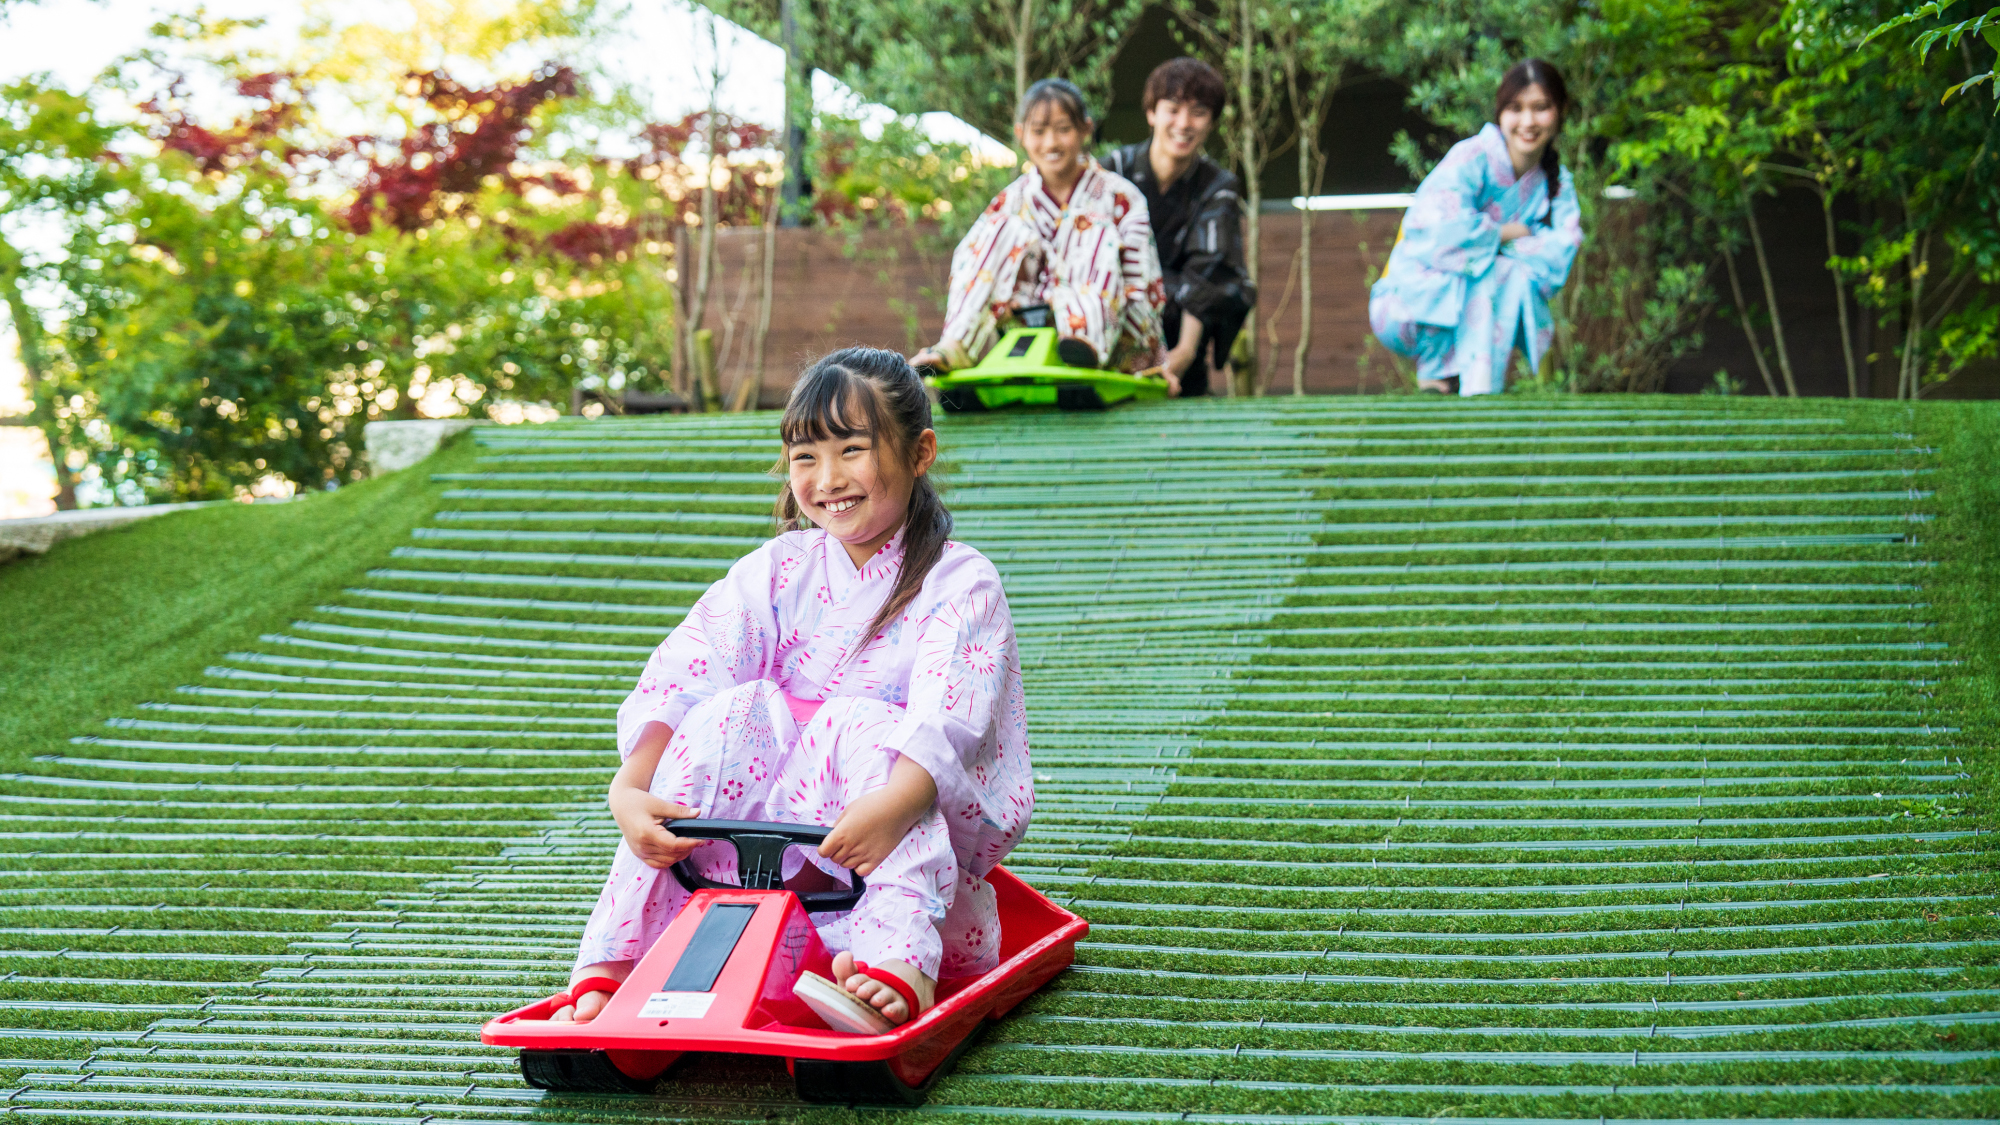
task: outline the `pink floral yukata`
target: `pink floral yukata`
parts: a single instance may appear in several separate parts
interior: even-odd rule
[[[1017,844],[1029,822],[1034,802],[1022,686],[1012,623],[998,573],[984,555],[961,543],[948,543],[911,605],[850,660],[843,660],[889,594],[904,561],[900,532],[861,568],[821,529],[783,534],[739,561],[710,588],[654,654],[618,715],[619,751],[628,758],[647,723],[663,723],[675,731],[649,789],[656,797],[695,808],[702,817],[831,825],[852,800],[883,785],[899,755],[909,755],[935,778],[939,800],[866,880],[868,891],[852,913],[813,916],[829,949],[850,949],[862,962],[902,959],[932,978],[982,974],[998,964],[999,924],[993,887],[982,878]],[[638,960],[654,944],[689,896],[670,872],[645,865],[622,841],[581,943],[577,965]],[[694,853],[694,867],[712,879],[736,880],[734,851],[726,844],[705,844]],[[787,877],[803,864],[789,851]]]

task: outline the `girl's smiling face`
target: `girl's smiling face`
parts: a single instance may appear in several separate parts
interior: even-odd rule
[[[801,514],[844,545],[857,566],[861,566],[904,525],[917,477],[925,474],[936,460],[936,432],[927,428],[920,434],[913,449],[901,452],[865,429],[843,436],[828,434],[822,440],[793,442],[786,447],[789,486]]]
[[[1501,108],[1497,121],[1518,171],[1534,164],[1560,128],[1561,112],[1557,104],[1540,84],[1530,84],[1522,89],[1510,102]]]
[[[1088,122],[1075,122],[1059,103],[1049,99],[1033,107],[1026,118],[1015,127],[1017,140],[1044,179],[1064,183],[1082,164],[1081,158],[1089,133]]]

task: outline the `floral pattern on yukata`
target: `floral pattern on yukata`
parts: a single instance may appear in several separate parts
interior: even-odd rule
[[[649,791],[661,799],[689,806],[708,818],[831,825],[853,800],[885,784],[897,756],[881,744],[904,712],[893,704],[852,696],[827,703],[802,726],[795,721],[777,684],[754,680],[713,697],[691,711],[665,751]],[[904,960],[935,979],[942,968],[966,963],[965,953],[947,959],[939,927],[945,920],[960,876],[941,813],[933,808],[866,879],[867,890],[852,912],[812,916],[830,950],[851,949],[861,961]],[[638,960],[657,940],[690,897],[671,872],[647,866],[622,842],[580,945],[576,966]],[[734,851],[726,842],[701,845],[690,860],[698,873],[723,881],[738,881]],[[808,860],[795,847],[787,851],[785,877],[795,875]]]
[[[1064,205],[1058,206],[1033,168],[996,196],[958,245],[952,258],[945,325],[936,349],[955,369],[972,365],[992,347],[1016,309],[1048,304],[1060,334],[1088,341],[1108,367],[1139,372],[1164,362],[1160,317],[1167,298],[1143,192],[1092,160]]]
[[[1520,346],[1531,370],[1538,368],[1553,336],[1549,304],[1564,283],[1582,239],[1579,209],[1570,173],[1563,169],[1557,197],[1549,199],[1546,175],[1538,165],[1517,179],[1499,127],[1489,123],[1475,136],[1458,143],[1422,182],[1403,220],[1401,233],[1382,278],[1373,286],[1369,305],[1371,329],[1387,348],[1417,360],[1420,379],[1459,378],[1461,396],[1502,392],[1512,349]],[[1498,231],[1509,221],[1527,225],[1530,235],[1502,244]]]
[[[904,554],[899,534],[861,568],[822,530],[782,534],[738,562],[708,590],[652,657],[619,713],[618,747],[628,757],[647,723],[662,723],[676,731],[653,781],[654,794],[719,817],[711,808],[764,809],[741,819],[787,819],[829,824],[854,797],[884,783],[897,755],[908,755],[930,773],[940,793],[934,811],[951,867],[933,887],[922,847],[912,852],[905,896],[882,900],[902,912],[897,926],[875,913],[828,934],[829,946],[862,949],[862,935],[879,926],[886,942],[930,928],[940,939],[937,965],[946,976],[972,975],[997,965],[999,925],[995,896],[984,876],[1009,853],[1028,827],[1034,804],[1024,699],[1014,632],[998,573],[984,556],[964,544],[948,543],[909,607],[873,637],[863,633],[900,574]],[[672,875],[646,868],[623,845],[588,929],[579,965],[641,956],[680,908]],[[822,705],[801,734],[779,692]],[[719,864],[733,878],[733,854],[708,846],[698,853],[701,864]]]

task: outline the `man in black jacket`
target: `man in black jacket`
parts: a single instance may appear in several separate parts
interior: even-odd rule
[[[1220,75],[1203,61],[1182,57],[1165,62],[1149,74],[1142,100],[1153,139],[1118,149],[1103,159],[1105,168],[1131,181],[1145,196],[1169,300],[1161,318],[1168,349],[1167,374],[1175,394],[1190,397],[1210,394],[1210,370],[1226,373],[1231,348],[1257,297],[1245,268],[1241,232],[1242,212],[1237,178],[1201,153],[1225,103],[1226,89]]]

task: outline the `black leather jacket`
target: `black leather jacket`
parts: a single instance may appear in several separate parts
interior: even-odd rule
[[[1168,300],[1204,323],[1205,336],[1220,345],[1219,363],[1254,305],[1258,294],[1245,269],[1242,230],[1242,207],[1238,179],[1204,155],[1170,187],[1171,198],[1164,197],[1149,161],[1150,140],[1119,148],[1101,160],[1104,167],[1130,181],[1146,196]]]

